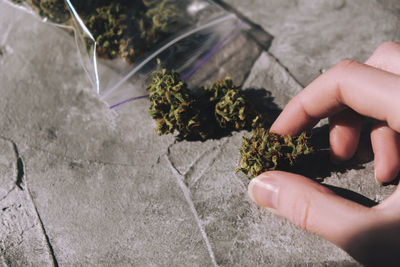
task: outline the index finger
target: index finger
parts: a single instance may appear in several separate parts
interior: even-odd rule
[[[291,100],[287,105],[271,127],[271,131],[280,134],[288,134],[293,135],[311,128],[321,119],[335,114],[346,108],[350,108],[360,114],[387,122],[390,127],[400,133],[400,76],[363,64],[350,60],[343,60],[332,68],[320,76]]]

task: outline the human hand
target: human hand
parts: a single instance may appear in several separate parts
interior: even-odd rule
[[[378,121],[371,131],[371,140],[374,156],[375,179],[380,183],[391,182],[400,171],[400,44],[391,42],[382,44],[364,64],[349,60],[342,61],[319,77],[291,100],[271,127],[272,132],[292,135],[311,128],[322,118],[329,117],[330,127],[330,147],[332,160],[338,162],[350,159],[354,154],[358,146],[363,116],[372,117]],[[274,213],[288,219],[299,227],[325,238],[343,249],[360,262],[370,265],[399,265],[398,254],[400,250],[400,191],[399,187],[390,197],[374,207],[366,207],[338,196],[324,186],[305,177],[281,171],[268,171],[252,180],[249,186],[250,196],[255,202],[269,209]]]

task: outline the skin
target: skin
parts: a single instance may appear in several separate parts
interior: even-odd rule
[[[375,179],[379,183],[391,182],[399,174],[400,166],[400,45],[392,42],[382,44],[364,64],[349,60],[342,61],[319,77],[291,100],[271,127],[271,131],[280,134],[295,134],[313,127],[320,119],[328,117],[330,124],[330,144],[332,161],[339,162],[350,159],[355,153],[359,140],[363,117],[370,117],[376,119],[376,124],[371,131],[371,140],[374,156]],[[287,218],[299,227],[325,238],[345,250],[358,261],[367,265],[399,265],[398,252],[400,248],[400,191],[399,187],[388,199],[373,207],[366,207],[336,195],[324,186],[302,176],[286,172],[272,171],[264,173],[252,181],[249,187],[250,196],[259,204],[269,209],[277,215]]]

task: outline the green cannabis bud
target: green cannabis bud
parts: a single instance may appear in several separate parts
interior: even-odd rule
[[[147,89],[150,101],[149,113],[156,122],[156,130],[159,135],[173,133],[176,129],[183,138],[192,137],[198,137],[205,139],[210,133],[202,129],[207,129],[205,121],[203,121],[199,110],[196,106],[195,98],[191,94],[185,82],[181,80],[179,74],[173,71],[167,71],[166,69],[162,69],[155,72],[153,76],[152,80]]]
[[[52,21],[56,22],[57,23],[64,23],[70,19],[70,13],[68,9],[64,0],[31,0],[33,4],[37,6],[39,9],[39,14],[43,17],[47,17]]]
[[[94,2],[89,5],[76,0],[72,0],[83,20],[85,24],[96,40],[97,44],[97,52],[99,57],[110,59],[121,58],[126,62],[130,64],[150,51],[158,44],[169,37],[177,31],[179,27],[183,27],[187,25],[187,18],[183,20],[185,8],[177,5],[177,0],[160,0],[156,1],[140,0],[136,0],[102,1]],[[89,40],[86,40],[89,50],[91,45]]]
[[[197,90],[191,90],[187,86],[181,79],[178,73],[161,68],[160,62],[158,59],[158,69],[154,72],[153,77],[147,89],[150,94],[150,106],[149,110],[150,114],[156,121],[156,129],[159,134],[164,134],[173,133],[176,129],[183,138],[190,137],[204,139],[209,138],[219,133],[225,133],[228,131],[235,131],[265,126],[267,121],[266,116],[257,112],[255,106],[246,99],[244,93],[239,86],[234,84],[231,78],[227,76],[223,80],[218,80],[208,87],[204,86]]]
[[[56,23],[68,23],[71,17],[68,9],[64,0],[10,0],[17,4],[24,4],[25,2],[31,6],[40,16],[47,18],[52,21]]]
[[[145,13],[143,23],[141,37],[145,39],[146,43],[149,45],[153,45],[157,43],[160,39],[174,33],[176,31],[178,22],[179,14],[181,14],[178,9],[176,0],[165,0],[161,1],[143,1],[144,5],[149,8]],[[147,27],[143,27],[143,26],[147,24]]]
[[[204,87],[203,97],[207,97],[209,102],[214,104],[221,100],[227,93],[229,90],[238,91],[239,87],[233,83],[232,79],[228,76],[221,80],[218,80],[215,82],[209,87]]]
[[[244,129],[246,125],[246,112],[247,108],[246,102],[241,95],[239,91],[229,90],[220,101],[216,104],[215,109],[215,115],[218,122],[221,128],[233,128],[237,130]]]
[[[191,137],[203,139],[203,140],[212,136],[219,130],[226,131],[240,130],[247,129],[253,126],[259,125],[263,122],[262,115],[255,112],[255,108],[245,99],[244,95],[239,86],[235,85],[230,77],[217,81],[209,87],[200,87],[200,94],[195,94],[196,90],[190,90],[176,72],[160,68],[160,61],[159,66],[152,79],[147,89],[150,94],[150,106],[149,110],[150,114],[156,121],[156,129],[159,134],[164,134],[173,133],[176,129],[183,138]]]
[[[309,141],[309,137],[304,132],[297,136],[293,137],[288,135],[284,136],[273,133],[263,128],[258,128],[253,130],[250,138],[243,137],[242,146],[240,152],[240,161],[239,166],[236,171],[240,171],[247,175],[248,174],[254,177],[268,170],[285,169],[294,165],[296,161],[300,156],[310,154],[313,150]]]
[[[127,27],[128,21],[127,15],[122,12],[123,8],[118,2],[112,2],[108,5],[102,6],[97,8],[93,8],[93,10],[89,16],[84,16],[83,20],[90,31],[96,40],[97,46],[97,55],[102,58],[113,59],[118,56],[123,35],[125,32]],[[88,48],[90,48],[91,43],[88,43]]]
[[[214,115],[219,127],[224,129],[237,130],[242,130],[251,126],[257,115],[253,106],[245,99],[243,91],[241,90],[239,86],[235,85],[230,77],[225,77],[225,79],[217,81],[210,87],[205,87],[204,89],[203,98],[205,95],[215,111]]]
[[[87,0],[83,1],[71,0],[72,3],[85,25],[95,39],[97,44],[96,48],[97,56],[101,58],[110,59],[122,58],[126,63],[131,64],[151,51],[154,47],[173,35],[179,30],[190,24],[190,19],[185,12],[186,10],[187,1],[175,0],[120,0],[116,1],[100,0]],[[40,16],[45,17],[54,22],[71,25],[72,21],[69,9],[66,5],[65,0],[10,0],[18,4],[22,4],[25,2],[31,6]],[[88,37],[83,34],[83,39],[89,52],[93,49],[93,43]]]

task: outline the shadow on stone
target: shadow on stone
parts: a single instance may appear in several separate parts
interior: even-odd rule
[[[271,93],[271,92],[263,88],[248,88],[244,90],[244,97],[248,102],[253,104],[257,112],[264,115],[268,120],[268,128],[282,111],[274,102],[274,98]]]
[[[333,164],[330,159],[329,138],[329,125],[325,125],[321,127],[313,129],[311,141],[315,151],[314,153],[305,156],[299,159],[295,167],[289,171],[300,174],[320,182],[331,175],[336,172],[343,173],[351,169],[356,170],[364,169],[363,163],[364,164],[373,160],[373,155],[369,135],[368,124],[361,133],[359,146],[357,152],[351,160],[338,164]]]
[[[368,207],[372,207],[378,204],[378,203],[360,194],[350,190],[334,186],[325,184],[322,184],[331,190],[336,194],[342,197],[355,202],[364,206]]]

